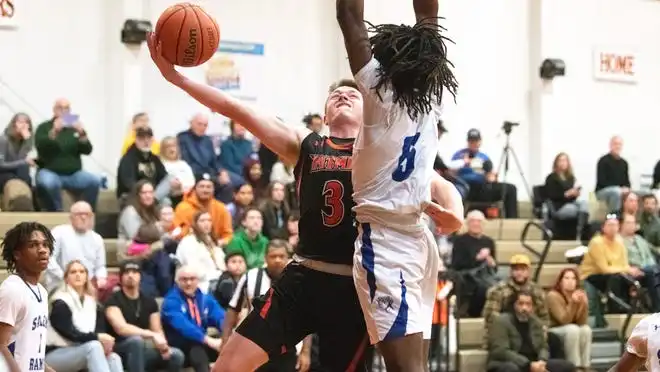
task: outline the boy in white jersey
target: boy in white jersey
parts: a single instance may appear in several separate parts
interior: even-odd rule
[[[41,274],[47,267],[53,248],[54,239],[48,228],[37,222],[21,222],[7,232],[2,243],[2,258],[7,262],[7,268],[11,275],[0,284],[0,352],[4,358],[11,372],[52,371],[45,363],[45,352],[48,321],[48,294],[44,287],[38,283]]]
[[[337,18],[343,33],[351,69],[363,95],[364,122],[354,144],[352,177],[356,218],[360,225],[353,270],[354,279],[372,344],[377,344],[384,358],[388,372],[428,370],[427,356],[430,334],[439,263],[438,251],[433,235],[421,220],[422,213],[426,212],[447,232],[460,228],[462,220],[462,202],[456,189],[448,182],[440,183],[444,200],[435,201],[456,210],[444,209],[432,202],[432,183],[440,177],[432,170],[438,148],[437,123],[440,117],[440,107],[443,90],[447,89],[453,96],[457,85],[446,58],[446,48],[437,22],[438,0],[412,0],[418,24],[411,27],[403,25],[386,25],[372,26],[373,35],[370,39],[363,21],[364,0],[337,0]]]
[[[626,344],[626,350],[615,366],[614,365],[608,372],[637,372],[644,365],[647,372],[660,372],[660,313],[654,313],[643,318],[634,328]]]

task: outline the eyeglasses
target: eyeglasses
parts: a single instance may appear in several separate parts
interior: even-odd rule
[[[184,282],[189,282],[196,281],[199,279],[195,276],[192,276],[188,277],[179,277],[179,281]]]

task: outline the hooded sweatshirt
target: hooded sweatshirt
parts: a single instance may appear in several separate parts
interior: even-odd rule
[[[0,172],[8,172],[13,171],[23,166],[28,166],[26,159],[33,146],[33,142],[31,138],[27,140],[17,140],[14,134],[14,124],[10,123],[5,129],[3,134],[0,137]]]
[[[231,239],[233,233],[232,224],[232,218],[224,204],[211,197],[208,201],[204,202],[198,201],[194,188],[184,196],[184,200],[178,204],[175,210],[174,225],[181,228],[181,232],[179,236],[185,236],[190,232],[194,216],[198,211],[208,211],[212,220],[213,232],[216,239],[228,240]]]
[[[117,176],[117,197],[129,192],[138,181],[145,179],[152,183],[155,188],[161,181],[167,177],[167,172],[160,158],[153,154],[151,151],[145,152],[132,145],[126,153],[120,160]]]
[[[250,239],[244,229],[241,229],[234,234],[234,236],[226,248],[227,255],[234,253],[242,254],[245,258],[248,270],[257,267],[261,267],[264,265],[264,261],[269,240],[259,232],[254,239]]]

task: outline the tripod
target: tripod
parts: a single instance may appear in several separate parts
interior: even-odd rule
[[[514,148],[511,146],[510,137],[512,130],[512,125],[506,122],[503,128],[506,138],[497,170],[497,175],[502,174],[501,183],[506,183],[507,177],[509,170],[510,158],[513,158],[515,165],[523,183],[525,190],[528,195],[530,202],[532,199],[531,192],[529,186],[517,155]],[[498,235],[500,240],[502,237],[503,223],[504,219],[500,218]],[[507,187],[502,186],[502,191],[501,198],[503,204],[506,196]],[[499,172],[503,169],[503,173]]]

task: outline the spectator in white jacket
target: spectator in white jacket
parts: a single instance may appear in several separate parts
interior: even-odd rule
[[[72,205],[70,211],[70,224],[60,225],[53,228],[52,233],[55,240],[54,247],[45,275],[45,285],[49,293],[57,288],[63,281],[66,266],[71,262],[76,260],[82,263],[95,281],[98,288],[105,288],[107,276],[106,257],[106,251],[102,237],[93,230],[94,216],[91,206],[87,202],[79,201]]]
[[[281,161],[277,161],[273,166],[270,177],[270,182],[279,182],[285,185],[295,182],[294,170],[294,166],[290,165],[287,165]]]
[[[180,185],[178,195],[186,194],[195,184],[195,177],[189,164],[180,159],[180,155],[178,145],[176,138],[170,136],[163,139],[160,146],[161,152],[161,160],[164,166],[167,171],[168,175],[175,177],[178,181]]]
[[[198,212],[193,218],[192,228],[190,233],[180,241],[179,245],[176,252],[176,257],[182,265],[189,265],[194,267],[198,270],[199,280],[199,288],[206,294],[209,290],[209,286],[213,280],[217,280],[225,269],[225,255],[221,247],[217,245],[217,239],[213,236],[211,215],[206,212]]]

